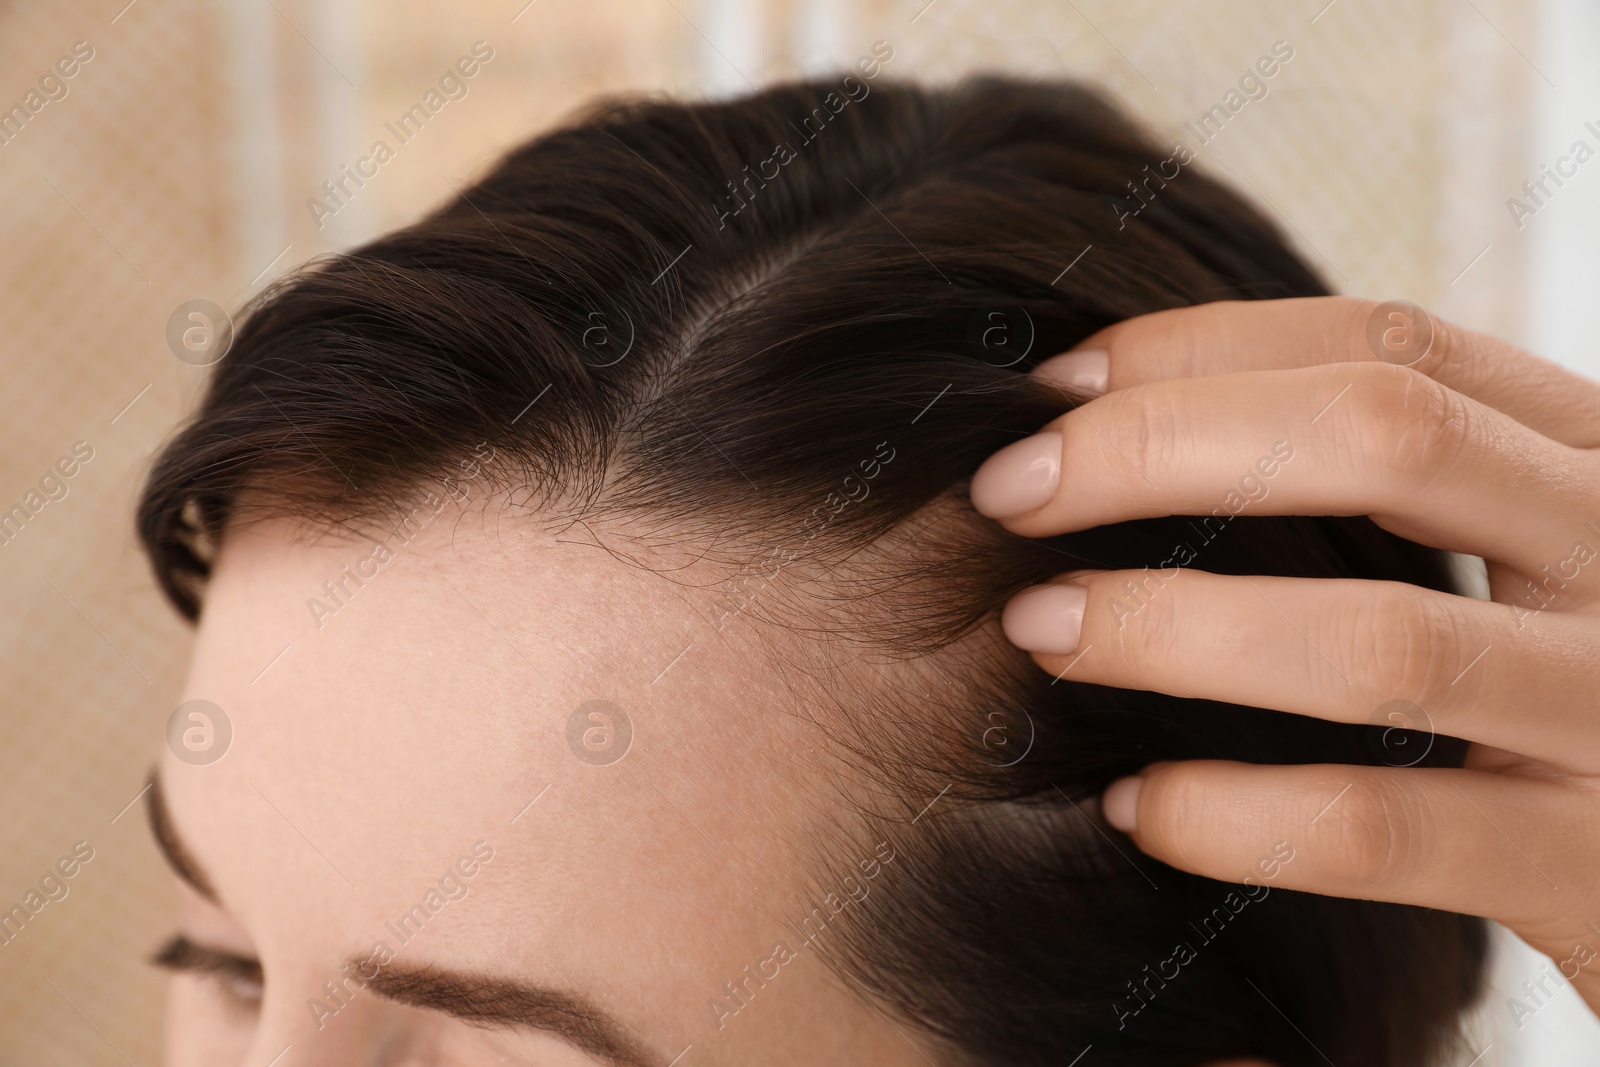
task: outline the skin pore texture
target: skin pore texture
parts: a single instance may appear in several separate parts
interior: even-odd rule
[[[690,589],[577,540],[452,504],[318,628],[306,602],[371,544],[277,519],[234,526],[220,551],[183,699],[213,700],[229,716],[235,737],[224,759],[195,767],[166,754],[159,770],[160,807],[219,906],[183,884],[181,930],[192,942],[261,961],[265,998],[251,1006],[204,974],[180,974],[169,1007],[169,1062],[179,1066],[277,1061],[278,1067],[328,1063],[630,1063],[531,1026],[485,1027],[374,994],[396,974],[434,969],[544,986],[587,1001],[618,1022],[633,1053],[663,1067],[690,1045],[684,1064],[927,1064],[909,1034],[837,980],[791,925],[813,909],[802,845],[835,827],[838,801],[814,758],[820,737],[750,665],[754,649],[736,626],[716,635]],[[577,759],[568,742],[568,717],[589,699],[614,701],[632,720],[632,749],[604,767]],[[392,926],[453,868],[492,853],[405,943]],[[553,1024],[584,1032],[582,1016],[547,1010]],[[343,981],[352,957],[377,982]],[[744,1004],[728,995],[728,982],[743,983]],[[864,842],[860,858],[892,856]]]

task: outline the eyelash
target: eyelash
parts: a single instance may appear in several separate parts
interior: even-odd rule
[[[252,1013],[259,1009],[264,990],[264,978],[258,961],[198,944],[178,933],[152,955],[150,962],[156,967],[175,973],[191,974],[206,979],[231,1006],[243,1012]]]

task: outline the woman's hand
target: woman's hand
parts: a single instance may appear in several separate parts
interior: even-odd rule
[[[989,459],[972,481],[973,504],[1017,534],[1042,537],[1145,516],[1233,514],[1365,515],[1403,537],[1486,559],[1492,602],[1397,583],[1211,575],[1196,567],[1074,573],[1015,597],[1004,614],[1005,632],[1046,670],[1083,681],[1275,709],[1337,721],[1429,729],[1473,742],[1464,768],[1257,765],[1203,760],[1156,764],[1106,790],[1103,813],[1149,854],[1186,871],[1237,882],[1273,842],[1288,840],[1296,851],[1275,884],[1319,893],[1425,906],[1495,918],[1552,958],[1593,1008],[1600,1010],[1600,386],[1499,340],[1432,319],[1412,304],[1319,298],[1221,303],[1148,315],[1112,326],[1035,370],[1036,377],[1099,396]]]

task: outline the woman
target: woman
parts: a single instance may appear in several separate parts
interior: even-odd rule
[[[1373,581],[1446,595],[1452,577],[1425,523],[1281,515],[1307,503],[1306,475],[1327,469],[1327,442],[1274,428],[1214,391],[1241,462],[1215,495],[1194,477],[1183,508],[1157,508],[1172,479],[1126,489],[1145,465],[1181,472],[1180,436],[1097,431],[1095,392],[1173,373],[1123,354],[1147,313],[1222,300],[1318,297],[1326,288],[1255,211],[1193,168],[1152,183],[1148,169],[1169,157],[1086,90],[985,78],[939,92],[872,83],[864,76],[786,87],[724,104],[616,103],[513,151],[489,175],[426,219],[275,285],[251,310],[193,422],[162,452],[139,504],[139,529],[165,591],[200,633],[184,707],[232,733],[221,759],[172,743],[150,794],[152,824],[183,885],[183,930],[157,957],[180,972],[169,1015],[172,1063],[463,1062],[714,1064],[1416,1064],[1446,1057],[1482,976],[1483,923],[1444,911],[1294,892],[1335,842],[1361,837],[1372,788],[1256,835],[1185,856],[1168,799],[1193,759],[1322,766],[1322,785],[1362,764],[1395,775],[1459,774],[1465,743],[1428,732],[1406,684],[1321,721],[1190,696],[1251,701],[1295,649],[1235,605],[1223,628],[1176,613],[1207,575],[1256,575],[1266,597]],[[1210,628],[1212,655],[1239,657],[1226,680],[1195,658],[1189,627]],[[1347,428],[1366,385],[1312,428]],[[1326,315],[1326,301],[1284,302],[1294,316]],[[1265,344],[1230,369],[1265,371]],[[1104,328],[1094,347],[1038,365]],[[1057,574],[1106,573],[1073,591]]]

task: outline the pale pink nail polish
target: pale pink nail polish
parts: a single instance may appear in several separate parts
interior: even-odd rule
[[[1088,348],[1070,351],[1044,361],[1032,370],[1032,377],[1049,384],[1083,394],[1102,395],[1107,391],[1108,383],[1109,359],[1106,349]]]
[[[1137,830],[1137,804],[1143,781],[1140,777],[1126,777],[1113,782],[1106,790],[1102,798],[1102,811],[1107,822],[1117,830],[1131,834]]]
[[[1063,437],[1057,432],[1045,432],[1030,437],[1001,449],[985,461],[973,477],[970,490],[972,502],[978,512],[992,518],[1009,518],[1035,510],[1049,501],[1059,486]]]
[[[1020,593],[1008,602],[1002,613],[1002,628],[1008,640],[1027,652],[1054,654],[1070,653],[1078,647],[1086,600],[1086,589],[1081,585],[1053,584],[1034,587]]]

